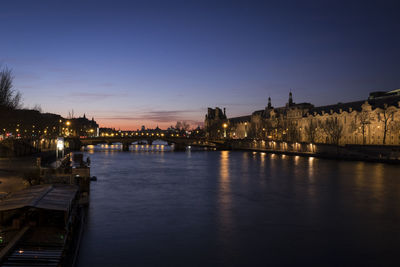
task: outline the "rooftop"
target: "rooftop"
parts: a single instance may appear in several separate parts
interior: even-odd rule
[[[30,207],[42,209],[64,211],[68,211],[70,207],[72,202],[76,195],[78,191],[78,187],[74,185],[36,185],[38,186],[33,186],[18,192],[13,193],[0,201],[0,211],[4,211],[22,208],[26,207]]]

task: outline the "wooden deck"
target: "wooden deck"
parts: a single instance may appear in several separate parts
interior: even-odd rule
[[[14,266],[59,266],[62,258],[63,247],[33,247],[21,245],[16,248],[8,257],[1,266],[5,267]]]

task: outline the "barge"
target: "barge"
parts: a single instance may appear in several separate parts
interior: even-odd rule
[[[84,210],[79,204],[79,187],[72,185],[37,185],[12,194],[4,199],[0,203],[0,234],[1,238],[0,249],[0,266],[73,266],[78,251],[80,236],[82,232],[84,215]]]

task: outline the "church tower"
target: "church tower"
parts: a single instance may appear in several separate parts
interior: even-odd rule
[[[267,108],[270,109],[272,108],[271,102],[271,98],[269,96],[268,98],[268,104]]]

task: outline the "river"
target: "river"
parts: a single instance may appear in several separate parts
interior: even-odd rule
[[[99,146],[88,148],[85,153],[92,159],[92,175],[97,176],[98,181],[92,182],[88,216],[77,266],[283,266],[287,265],[344,266],[399,266],[400,234],[400,167],[386,164],[332,160],[238,151],[197,151],[175,152],[164,146],[133,146],[130,152],[122,152],[120,146]]]

